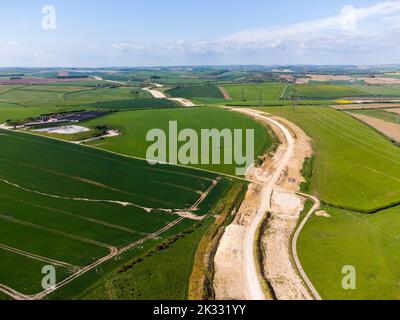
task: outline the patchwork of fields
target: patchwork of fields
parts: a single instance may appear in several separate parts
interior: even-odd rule
[[[400,148],[372,128],[343,112],[325,107],[330,104],[346,103],[345,97],[367,97],[378,105],[381,97],[400,97],[400,85],[366,85],[362,82],[334,81],[330,83],[287,84],[272,78],[271,83],[227,83],[242,73],[219,70],[208,73],[204,69],[204,78],[192,80],[183,72],[141,70],[135,73],[110,75],[109,79],[131,82],[131,86],[106,84],[102,81],[91,81],[30,85],[0,85],[0,124],[10,119],[21,120],[47,113],[86,109],[117,110],[108,115],[80,124],[94,130],[117,129],[122,135],[90,142],[82,146],[29,134],[0,130],[0,260],[0,300],[8,297],[5,292],[17,298],[154,299],[185,299],[194,256],[200,239],[214,221],[213,208],[233,186],[245,189],[248,181],[234,179],[236,164],[190,164],[194,168],[165,165],[150,166],[144,159],[151,142],[146,142],[146,136],[150,129],[161,129],[168,134],[169,121],[177,121],[179,129],[193,128],[198,134],[203,129],[253,129],[255,133],[255,157],[274,147],[275,139],[263,125],[238,113],[215,107],[181,108],[169,99],[155,99],[141,88],[150,82],[152,76],[162,75],[164,88],[169,96],[190,99],[198,104],[246,106],[260,106],[259,110],[286,118],[300,126],[314,142],[315,158],[308,170],[313,172],[310,189],[323,203],[324,216],[312,216],[299,237],[299,256],[305,270],[324,299],[400,299],[398,292],[400,275],[395,265],[400,256],[398,237],[400,228]],[[344,291],[341,286],[342,269],[346,265],[356,266],[358,291]],[[52,293],[42,289],[42,267],[52,264],[56,269],[58,290]],[[399,115],[385,110],[361,110],[351,112],[395,123],[399,122]],[[232,143],[220,141],[221,154],[233,151]],[[51,137],[71,140],[75,137],[47,134]],[[292,97],[300,99],[294,108]]]
[[[400,185],[400,149],[370,127],[344,113],[325,107],[308,107],[295,108],[266,108],[265,111],[285,117],[299,125],[315,142],[315,158],[314,173],[311,186],[313,193],[326,203],[322,208],[329,216],[312,216],[302,231],[298,244],[299,257],[306,272],[323,299],[399,299],[397,287],[400,280],[400,274],[395,266],[400,254],[398,239],[399,226],[397,217],[400,212]],[[349,265],[355,267],[357,272],[357,290],[345,291],[342,287],[342,268]],[[380,210],[373,214],[365,214],[376,210]]]
[[[194,220],[183,218],[201,216],[207,213],[217,200],[216,195],[223,193],[231,182],[214,174],[184,168],[167,166],[151,166],[146,162],[123,157],[97,150],[30,135],[1,130],[0,145],[2,151],[0,158],[0,254],[2,258],[2,266],[0,274],[0,290],[10,288],[26,295],[41,293],[42,266],[55,264],[57,271],[57,282],[68,281],[101,261],[106,261],[154,236],[162,236],[168,229],[173,230],[186,220],[194,225]]]
[[[200,134],[201,129],[254,129],[255,137],[255,156],[261,155],[272,146],[272,139],[264,126],[248,118],[233,112],[218,108],[200,108],[186,109],[180,108],[178,109],[142,111],[134,111],[117,113],[85,123],[87,127],[105,126],[117,129],[122,132],[121,136],[89,143],[93,146],[103,149],[123,154],[142,158],[146,158],[146,151],[153,142],[146,142],[146,136],[149,130],[157,128],[163,130],[168,133],[169,121],[177,121],[179,129],[191,128]],[[220,165],[216,164],[200,164],[192,166],[204,169],[228,174],[235,175],[236,164],[224,164],[222,160]],[[221,141],[221,156],[226,152],[232,152],[232,147],[230,143]],[[245,139],[243,139],[243,150],[245,150]]]
[[[283,93],[287,85],[280,83],[260,84],[236,85],[229,85],[223,86],[227,91],[232,99],[237,100],[255,101],[264,100],[278,100]]]
[[[314,140],[316,157],[312,190],[326,203],[359,211],[372,212],[400,202],[400,149],[372,129],[342,112],[324,107],[299,107],[294,110],[290,108],[265,108],[264,111],[276,114],[285,117],[297,124]]]
[[[222,93],[217,86],[207,85],[203,85],[205,86],[179,86],[173,89],[166,91],[166,92],[170,97],[174,97],[189,98],[187,99],[194,98],[224,98],[223,94]]]
[[[7,120],[21,120],[47,113],[63,112],[72,110],[91,109],[123,110],[170,108],[179,107],[175,103],[164,99],[153,99],[150,94],[137,87],[120,87],[110,88],[96,87],[95,84],[83,82],[80,86],[78,81],[77,83],[69,83],[45,85],[6,85],[0,86],[0,122],[4,122]]]

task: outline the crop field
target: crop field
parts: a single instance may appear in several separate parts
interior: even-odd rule
[[[154,99],[147,93],[135,87],[105,88],[99,88],[88,86],[80,86],[74,83],[63,84],[6,86],[5,84],[0,86],[0,122],[3,123],[8,120],[23,120],[32,117],[36,117],[42,114],[49,113],[62,112],[87,108],[115,110],[171,108],[179,107],[174,102],[164,99]]]
[[[149,94],[134,87],[128,88],[124,87],[114,88],[106,88],[84,87],[64,85],[54,86],[47,85],[47,86],[36,85],[34,86],[21,86],[12,88],[0,86],[0,103],[9,103],[19,105],[25,107],[64,107],[101,102],[105,102],[119,100],[151,98]]]
[[[294,110],[289,107],[283,108],[265,108],[264,111],[280,115],[299,125],[315,142],[316,157],[312,187],[312,191],[324,201],[330,204],[360,211],[371,212],[400,202],[400,150],[377,132],[346,114],[326,107],[299,107]],[[363,190],[355,193],[354,190]]]
[[[254,84],[232,85],[228,85],[224,86],[230,96],[233,100],[246,101],[255,101],[266,100],[278,100],[287,86],[288,85],[276,83],[271,83],[269,84]]]
[[[177,121],[179,130],[189,128],[196,130],[199,134],[201,129],[254,129],[255,135],[255,152],[257,157],[272,146],[272,140],[269,134],[263,125],[239,114],[219,108],[198,108],[188,109],[178,108],[178,109],[123,112],[112,114],[108,116],[85,123],[85,126],[92,128],[99,126],[106,126],[110,128],[118,129],[123,135],[91,143],[93,146],[107,150],[131,156],[145,158],[147,149],[153,142],[146,142],[146,136],[149,130],[157,128],[168,132],[169,121]],[[236,164],[219,164],[200,165],[192,165],[200,168],[235,175]],[[221,149],[227,152],[231,152],[231,145],[221,145]],[[243,141],[243,148],[245,148],[245,141]]]
[[[335,99],[345,97],[349,97],[366,95],[366,92],[361,92],[358,88],[349,86],[338,85],[318,84],[298,84],[294,85],[291,85],[285,92],[284,98],[290,98],[294,96],[298,98],[309,99]]]
[[[192,98],[224,98],[224,97],[222,93],[217,86],[209,85],[205,85],[203,86],[179,86],[166,92],[169,96],[174,97],[181,97],[189,99]]]
[[[389,122],[396,123],[400,123],[400,115],[393,112],[382,110],[374,109],[376,110],[352,110],[351,113],[360,114],[379,119]]]
[[[397,288],[400,278],[400,273],[396,267],[400,254],[400,244],[398,240],[400,225],[397,218],[400,212],[400,206],[396,206],[400,201],[399,187],[400,175],[400,149],[369,127],[346,114],[326,107],[308,107],[295,108],[264,108],[265,111],[282,116],[298,124],[314,140],[315,160],[310,192],[318,196],[326,204],[321,208],[328,213],[329,217],[313,216],[305,226],[300,236],[298,244],[298,253],[303,267],[323,299],[400,299]],[[342,287],[342,267],[351,265],[357,269],[357,290],[346,291]]]
[[[116,155],[102,151],[26,134],[1,131],[0,144],[2,151],[0,158],[0,252],[2,267],[0,274],[0,288],[9,287],[25,295],[32,295],[41,292],[42,267],[46,265],[55,265],[57,273],[57,282],[71,280],[78,275],[91,269],[155,236],[162,236],[168,229],[170,234],[184,222],[186,226],[195,223],[186,215],[199,216],[206,214],[217,200],[216,194],[222,194],[232,182],[215,174],[180,167],[162,166],[151,166],[146,162]],[[185,212],[187,219],[180,217]],[[15,268],[21,265],[25,268]]]
[[[398,85],[372,85],[364,86],[359,85],[355,86],[351,86],[354,88],[358,90],[368,96],[395,97],[399,97],[400,95],[400,86]]]
[[[323,299],[366,299],[370,300],[381,299],[400,300],[400,294],[398,288],[400,281],[400,272],[398,266],[400,262],[400,244],[398,237],[400,230],[400,223],[398,218],[400,213],[400,207],[396,207],[371,215],[331,208],[322,208],[329,213],[330,218],[313,216],[306,225],[299,239],[299,256],[305,270],[313,283],[319,291]],[[343,290],[342,285],[342,268],[349,265],[355,267],[357,274],[357,290]]]
[[[147,109],[170,108],[176,108],[180,106],[171,101],[167,99],[160,99],[146,98],[148,99],[126,100],[121,100],[105,102],[99,102],[86,105],[91,108],[111,110],[120,110],[141,109]]]

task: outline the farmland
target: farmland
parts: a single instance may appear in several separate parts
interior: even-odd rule
[[[285,92],[285,98],[290,98],[294,96],[298,98],[309,99],[335,99],[343,97],[349,97],[366,95],[367,94],[354,87],[338,85],[316,84],[297,84],[289,87]]]
[[[65,279],[81,268],[102,259],[116,249],[121,249],[136,241],[147,237],[175,221],[179,224],[171,229],[179,227],[180,216],[174,213],[177,207],[187,211],[197,200],[200,192],[210,189],[210,194],[192,213],[199,215],[206,213],[214,205],[216,198],[213,193],[222,193],[229,187],[231,182],[223,178],[214,188],[209,189],[217,176],[210,173],[200,172],[189,169],[166,166],[150,166],[145,162],[118,156],[105,152],[25,134],[1,131],[0,144],[3,152],[0,157],[0,186],[1,190],[0,213],[1,224],[0,253],[3,259],[0,283],[26,294],[37,294],[40,290],[41,268],[45,265],[55,263],[57,267],[57,282]],[[23,263],[27,267],[20,273],[11,272],[15,263]],[[195,223],[190,220],[182,220],[186,227]],[[170,195],[178,193],[179,197],[175,198]],[[22,155],[29,154],[29,159]]]
[[[400,274],[392,262],[396,263],[400,253],[397,237],[399,230],[398,220],[400,195],[398,194],[400,177],[398,161],[400,150],[377,132],[346,114],[326,107],[310,107],[299,107],[295,110],[288,108],[268,108],[264,110],[287,118],[299,125],[314,140],[315,160],[310,192],[320,198],[325,204],[322,208],[329,216],[313,216],[306,225],[300,236],[298,247],[299,256],[304,269],[323,299],[399,299],[396,288],[400,278]],[[354,266],[357,271],[357,290],[345,291],[342,287],[342,268],[348,265]],[[368,215],[364,212],[375,212]]]
[[[359,86],[351,86],[354,88],[362,92],[366,95],[368,96],[387,97],[399,97],[400,95],[400,86],[398,85],[373,85],[363,86],[357,85]]]
[[[255,84],[233,85],[229,85],[223,86],[227,91],[232,99],[237,100],[244,101],[242,100],[249,101],[254,101],[265,100],[278,100],[281,96],[286,86],[285,84],[277,83],[271,83],[267,84]]]
[[[290,108],[266,108],[265,111],[277,114],[287,118],[300,126],[313,140],[315,144],[316,157],[312,190],[324,201],[331,204],[361,211],[370,212],[399,202],[400,196],[400,168],[398,164],[400,160],[400,150],[374,130],[345,114],[327,107],[299,107],[294,111]],[[357,194],[353,190],[363,190]],[[363,159],[362,165],[359,160]]]
[[[49,118],[54,120],[60,112],[75,110],[93,110],[110,111],[101,117],[83,121],[79,125],[91,130],[72,134],[37,133],[25,128],[24,132],[0,130],[0,256],[2,263],[0,273],[0,299],[9,298],[3,293],[9,287],[25,295],[35,295],[42,291],[43,265],[55,265],[58,283],[68,282],[51,294],[35,296],[44,299],[115,299],[119,300],[188,299],[192,290],[200,297],[205,289],[198,285],[206,278],[207,297],[212,297],[213,255],[224,228],[237,218],[242,218],[239,208],[250,182],[236,175],[237,164],[200,164],[195,161],[186,165],[151,165],[144,159],[151,143],[146,141],[148,131],[159,128],[168,135],[170,122],[177,121],[178,130],[193,129],[199,137],[202,129],[253,129],[255,134],[255,157],[275,148],[277,139],[265,125],[242,114],[220,107],[228,105],[237,108],[249,106],[285,118],[301,127],[313,141],[314,157],[307,158],[301,174],[306,180],[301,190],[320,198],[324,215],[313,215],[301,232],[298,243],[298,255],[309,278],[324,299],[400,299],[397,291],[400,275],[395,266],[400,254],[397,243],[400,226],[396,218],[400,212],[400,149],[389,139],[345,112],[332,109],[326,105],[350,104],[362,107],[361,100],[368,100],[365,106],[377,105],[381,110],[348,111],[395,123],[399,120],[398,114],[383,109],[396,106],[395,99],[380,99],[400,97],[397,84],[367,85],[361,81],[335,81],[292,84],[308,75],[298,66],[295,71],[269,73],[266,69],[206,68],[177,68],[88,70],[87,73],[106,80],[53,82],[59,71],[38,72],[32,69],[19,84],[0,85],[0,124],[10,120],[24,120],[44,114],[55,113]],[[203,107],[183,108],[169,99],[156,99],[143,89],[156,84],[164,85],[155,89],[165,92],[169,97],[186,98]],[[356,291],[344,291],[341,286],[342,268],[346,265],[356,266],[358,279]],[[221,140],[218,145],[222,155],[234,149],[229,141]],[[26,82],[29,76],[44,79],[31,86]],[[95,137],[100,138],[77,145],[69,142]],[[101,139],[109,130],[116,134]],[[178,149],[187,142],[179,141]],[[201,156],[200,147],[194,156]],[[69,71],[74,76],[81,72]]]
[[[146,92],[137,87],[123,87],[109,88],[95,87],[95,85],[82,83],[80,86],[78,81],[77,83],[69,83],[41,85],[18,85],[13,86],[7,85],[0,86],[0,122],[4,123],[8,119],[15,121],[37,116],[42,114],[68,111],[72,110],[93,109],[120,110],[126,110],[164,108],[173,108],[178,107],[175,103],[164,99],[154,99]]]
[[[360,114],[379,119],[389,122],[396,123],[400,123],[400,117],[398,114],[384,110],[352,110],[351,113],[358,114]]]
[[[198,132],[202,129],[217,129],[221,130],[226,128],[235,129],[255,129],[255,145],[256,155],[259,155],[270,148],[272,144],[272,140],[264,127],[256,122],[250,119],[229,111],[217,108],[204,108],[182,109],[178,109],[125,112],[117,113],[85,123],[85,126],[92,128],[98,126],[106,126],[110,128],[118,129],[122,134],[121,136],[103,140],[91,143],[93,146],[107,150],[131,156],[145,158],[147,149],[152,143],[146,141],[146,136],[149,130],[158,128],[168,132],[169,121],[177,121],[180,129],[191,128]],[[230,174],[235,174],[235,164],[208,165],[195,165],[200,168]],[[226,152],[231,152],[231,147],[227,145],[223,147]]]
[[[179,86],[170,90],[166,92],[169,96],[173,97],[192,98],[224,98],[223,94],[222,93],[217,86],[207,85],[203,85],[205,86]]]
[[[399,218],[400,206],[371,215],[331,208],[322,208],[329,213],[330,218],[313,216],[304,229],[299,242],[299,252],[300,258],[306,271],[324,299],[334,300],[338,299],[345,300],[363,299],[372,300],[400,300],[398,285],[400,281],[400,273],[397,267],[400,257],[400,249],[398,241],[398,235],[400,231]],[[355,266],[357,273],[357,290],[342,290],[342,268],[348,265]]]

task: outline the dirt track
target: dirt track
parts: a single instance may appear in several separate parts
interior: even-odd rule
[[[163,86],[159,84],[151,84],[154,86],[141,89],[149,93],[156,99],[167,99],[169,100],[177,103],[184,107],[194,107],[195,105],[193,102],[188,99],[182,98],[172,98],[168,97],[165,93],[157,89],[159,89],[163,87]]]
[[[303,200],[296,195],[295,191],[301,181],[300,170],[305,156],[310,156],[311,146],[304,145],[310,141],[304,134],[303,140],[299,139],[300,132],[298,128],[286,120],[271,116],[264,113],[246,109],[236,110],[265,123],[273,128],[282,143],[272,160],[267,161],[261,169],[252,169],[249,175],[256,182],[249,186],[249,190],[233,224],[229,226],[221,241],[215,260],[216,273],[214,285],[217,299],[239,299],[262,300],[266,298],[261,286],[257,264],[254,254],[255,250],[254,244],[258,228],[265,216],[266,212],[271,212],[275,218],[274,223],[270,223],[267,238],[263,240],[267,244],[265,251],[267,256],[266,260],[273,263],[267,263],[265,267],[268,279],[273,288],[278,299],[288,300],[295,299],[312,299],[305,285],[299,276],[289,254],[290,248],[290,238],[295,229],[302,206]],[[297,183],[288,182],[287,175]],[[284,190],[285,196],[281,191],[282,186],[288,188]]]

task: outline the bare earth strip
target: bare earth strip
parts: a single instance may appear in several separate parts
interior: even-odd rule
[[[224,97],[224,99],[231,100],[232,100],[232,99],[228,91],[223,87],[221,86],[217,88],[220,90]]]
[[[182,98],[170,98],[163,92],[159,90],[159,89],[163,87],[162,85],[158,84],[151,84],[154,86],[141,89],[149,93],[156,99],[167,99],[174,102],[179,104],[184,107],[194,107],[195,105],[193,102],[188,99]]]
[[[368,103],[364,104],[354,104],[336,105],[332,107],[338,110],[358,110],[377,109],[385,109],[383,110],[389,109],[386,111],[393,110],[397,110],[400,106],[399,104],[372,103]]]
[[[302,299],[313,299],[306,285],[300,277],[290,255],[291,249],[290,238],[296,228],[298,218],[303,208],[303,199],[296,194],[299,185],[302,180],[300,172],[305,156],[311,156],[312,151],[310,139],[297,127],[285,119],[274,117],[265,113],[242,109],[238,111],[265,123],[272,128],[282,143],[272,159],[268,159],[261,168],[249,170],[249,178],[255,182],[250,185],[244,201],[234,221],[227,229],[221,240],[215,259],[215,270],[214,287],[217,299],[238,299],[261,300],[272,297],[265,294],[262,288],[255,255],[255,239],[258,227],[265,218],[267,211],[271,213],[266,239],[264,239],[264,249],[266,256],[265,272],[269,283],[273,288],[275,296],[279,299],[287,300]]]
[[[385,109],[385,111],[392,112],[393,113],[400,114],[400,108],[394,108],[392,109]]]
[[[371,126],[385,135],[390,138],[396,141],[396,142],[400,142],[400,124],[393,123],[384,121],[384,120],[379,119],[363,115],[357,114],[352,113],[351,115],[356,118]]]

